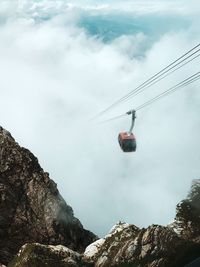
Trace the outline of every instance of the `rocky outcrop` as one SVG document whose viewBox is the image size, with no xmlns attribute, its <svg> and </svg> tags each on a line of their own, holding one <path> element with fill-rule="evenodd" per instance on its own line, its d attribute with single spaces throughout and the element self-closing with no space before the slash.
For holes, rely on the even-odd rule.
<svg viewBox="0 0 200 267">
<path fill-rule="evenodd" d="M 60 267 L 184 267 L 191 262 L 200 257 L 200 179 L 193 182 L 191 190 L 186 199 L 180 202 L 177 206 L 174 222 L 167 226 L 153 225 L 141 229 L 133 225 L 121 222 L 115 225 L 106 237 L 97 240 L 96 236 L 90 232 L 84 229 L 79 220 L 75 218 L 71 207 L 67 205 L 60 195 L 56 185 L 49 177 L 48 173 L 44 172 L 34 155 L 26 149 L 19 146 L 12 137 L 9 132 L 0 127 L 0 249 L 0 267 L 9 262 L 17 252 L 21 246 L 23 246 L 15 258 L 9 263 L 8 267 L 37 267 L 46 266 L 51 267 L 55 266 Z M 84 250 L 87 245 L 87 247 L 83 255 L 81 254 Z"/>
<path fill-rule="evenodd" d="M 8 131 L 0 127 L 0 242 L 0 263 L 7 264 L 18 251 L 20 247 L 26 243 L 37 242 L 44 244 L 61 244 L 80 252 L 84 250 L 86 246 L 95 240 L 96 236 L 90 232 L 84 229 L 79 220 L 75 218 L 72 209 L 63 199 L 59 193 L 56 184 L 49 178 L 49 174 L 41 168 L 36 157 L 28 150 L 18 145 Z"/>
<path fill-rule="evenodd" d="M 8 267 L 40 267 L 44 266 L 53 267 L 78 267 L 82 266 L 81 263 L 81 258 L 80 254 L 69 249 L 61 245 L 54 246 L 50 245 L 42 245 L 37 243 L 33 243 L 31 244 L 26 244 L 21 248 L 19 252 L 13 260 L 9 263 Z"/>
<path fill-rule="evenodd" d="M 200 256 L 200 180 L 195 180 L 192 185 L 192 189 L 187 198 L 177 205 L 177 213 L 174 222 L 166 227 L 158 225 L 152 225 L 145 229 L 140 229 L 133 225 L 122 223 L 121 222 L 114 226 L 114 227 L 106 237 L 98 240 L 86 248 L 83 259 L 88 263 L 93 263 L 95 267 L 167 267 L 182 267 L 193 260 Z"/>
<path fill-rule="evenodd" d="M 176 212 L 176 216 L 172 226 L 177 233 L 186 239 L 192 240 L 195 242 L 200 243 L 200 179 L 198 180 L 194 180 L 192 184 L 191 190 L 188 195 L 186 199 L 180 202 L 177 206 Z"/>
</svg>

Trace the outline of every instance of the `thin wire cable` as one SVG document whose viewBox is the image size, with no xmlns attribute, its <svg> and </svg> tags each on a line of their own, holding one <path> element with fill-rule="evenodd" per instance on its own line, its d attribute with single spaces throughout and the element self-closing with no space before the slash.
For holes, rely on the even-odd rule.
<svg viewBox="0 0 200 267">
<path fill-rule="evenodd" d="M 178 67 L 174 70 L 167 74 L 166 73 L 171 70 L 175 67 L 182 63 L 193 55 L 200 51 L 200 49 L 199 49 L 191 55 L 186 58 L 169 69 L 161 74 L 161 75 L 158 76 L 150 82 L 140 89 L 136 90 L 127 96 L 128 98 L 132 98 L 132 96 L 133 96 L 141 91 L 143 91 L 147 88 L 148 88 L 153 85 L 155 84 L 166 77 L 182 67 L 195 59 L 200 56 L 200 54 L 199 54 L 193 58 L 186 62 L 180 66 Z M 165 74 L 166 74 L 164 77 L 160 77 Z M 127 100 L 125 99 L 124 99 L 123 102 Z M 158 79 L 159 78 L 161 79 Z"/>
<path fill-rule="evenodd" d="M 200 51 L 200 49 L 199 49 L 193 53 L 189 56 L 184 59 L 167 70 L 163 72 L 147 83 L 145 85 L 136 87 L 133 91 L 130 92 L 125 96 L 121 98 L 106 109 L 94 117 L 94 119 L 102 115 L 109 110 L 118 105 L 122 103 L 123 102 L 127 101 L 132 98 L 139 93 L 145 90 L 158 82 L 182 67 L 195 59 L 200 56 L 200 54 L 199 54 L 190 60 L 180 66 L 173 71 L 167 74 L 167 72 L 171 70 L 175 67 L 182 63 L 193 55 Z M 165 74 L 166 74 L 165 76 L 163 77 L 161 76 Z M 161 79 L 158 79 L 159 78 Z"/>
<path fill-rule="evenodd" d="M 93 120 L 107 112 L 107 111 L 111 109 L 122 102 L 126 101 L 133 95 L 140 90 L 141 90 L 146 87 L 148 88 L 157 82 L 158 82 L 162 79 L 163 79 L 175 71 L 179 69 L 193 60 L 200 56 L 200 54 L 199 54 L 186 62 L 180 66 L 178 67 L 176 66 L 178 66 L 179 65 L 200 51 L 200 49 L 197 50 L 191 54 L 190 53 L 196 49 L 200 46 L 200 43 L 194 47 L 187 52 L 157 73 L 138 86 L 123 97 L 118 100 L 111 105 L 107 108 L 100 112 L 92 118 L 90 119 Z M 175 66 L 177 68 L 168 74 L 167 73 L 171 70 L 175 68 Z M 163 77 L 161 77 L 165 74 L 167 74 Z M 190 54 L 189 56 L 186 55 Z"/>
<path fill-rule="evenodd" d="M 182 88 L 200 79 L 200 73 L 198 76 L 194 78 L 189 81 L 188 81 L 181 85 L 177 86 L 174 88 L 170 90 L 164 92 L 150 100 L 139 106 L 135 109 L 136 111 L 140 110 L 149 105 L 152 104 L 162 98 L 176 91 L 177 90 Z"/>
<path fill-rule="evenodd" d="M 115 120 L 119 119 L 123 117 L 127 116 L 127 114 L 121 114 L 123 115 L 116 116 L 111 118 L 107 120 L 101 121 L 100 124 L 102 124 Z"/>
<path fill-rule="evenodd" d="M 184 87 L 200 79 L 200 72 L 197 72 L 184 80 L 173 86 L 161 93 L 151 99 L 140 105 L 135 109 L 137 111 L 144 108 L 145 107 L 151 104 L 152 104 L 157 101 L 161 98 L 162 98 L 169 94 L 174 92 L 175 91 Z M 100 123 L 104 123 L 121 118 L 128 115 L 127 113 L 120 115 L 100 122 Z"/>
<path fill-rule="evenodd" d="M 135 96 L 142 92 L 148 88 L 152 86 L 158 82 L 162 80 L 171 74 L 174 73 L 174 72 L 182 67 L 195 59 L 200 56 L 200 54 L 197 55 L 193 58 L 183 64 L 170 72 L 165 75 L 159 79 L 150 84 L 151 85 L 146 86 L 140 90 L 134 93 L 134 97 Z M 124 101 L 126 101 L 130 100 L 128 99 L 126 100 Z"/>
</svg>

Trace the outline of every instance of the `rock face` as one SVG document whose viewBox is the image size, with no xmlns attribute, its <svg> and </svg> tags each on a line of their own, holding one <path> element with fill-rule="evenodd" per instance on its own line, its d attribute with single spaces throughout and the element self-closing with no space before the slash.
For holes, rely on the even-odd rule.
<svg viewBox="0 0 200 267">
<path fill-rule="evenodd" d="M 83 227 L 78 219 L 74 217 L 72 208 L 67 205 L 59 193 L 56 185 L 49 177 L 48 173 L 44 172 L 40 166 L 36 157 L 28 150 L 18 145 L 9 133 L 0 126 L 0 242 L 0 263 L 7 264 L 18 251 L 20 247 L 26 243 L 37 242 L 44 244 L 61 244 L 77 251 L 83 251 L 85 247 L 96 239 L 95 235 L 88 231 L 83 229 Z"/>
<path fill-rule="evenodd" d="M 80 267 L 81 265 L 81 258 L 80 254 L 69 249 L 61 245 L 54 246 L 50 245 L 42 245 L 37 243 L 34 243 L 30 244 L 26 244 L 21 248 L 19 252 L 13 260 L 9 263 L 8 267 L 39 267 L 43 266 L 54 267 Z"/>
<path fill-rule="evenodd" d="M 195 242 L 200 243 L 200 179 L 198 180 L 194 180 L 192 184 L 191 190 L 186 199 L 180 202 L 177 206 L 177 211 L 175 219 L 173 225 L 174 229 L 182 236 L 186 239 L 189 239 L 194 241 Z"/>
<path fill-rule="evenodd" d="M 177 205 L 177 213 L 174 222 L 166 227 L 157 225 L 152 225 L 145 229 L 140 229 L 135 226 L 124 223 L 118 223 L 105 238 L 98 240 L 86 248 L 83 259 L 88 263 L 93 263 L 95 267 L 176 267 L 183 267 L 188 263 L 199 257 L 200 257 L 200 180 L 195 180 L 192 185 L 192 189 L 187 198 Z"/>
<path fill-rule="evenodd" d="M 40 266 L 57 267 L 174 267 L 199 266 L 196 259 L 200 257 L 200 179 L 193 182 L 191 190 L 186 199 L 180 202 L 177 206 L 174 222 L 166 226 L 154 225 L 141 229 L 133 225 L 121 222 L 115 225 L 105 238 L 98 239 L 95 235 L 84 229 L 79 220 L 74 217 L 72 208 L 66 204 L 60 195 L 55 184 L 49 177 L 48 173 L 43 171 L 34 155 L 26 149 L 19 146 L 12 137 L 9 132 L 0 127 L 0 249 L 0 267 L 9 262 L 17 252 L 21 246 L 23 246 L 17 255 L 8 265 L 8 267 L 42 267 Z M 82 253 L 87 245 L 87 247 L 83 255 L 78 253 Z M 192 266 L 189 262 L 193 262 Z"/>
</svg>

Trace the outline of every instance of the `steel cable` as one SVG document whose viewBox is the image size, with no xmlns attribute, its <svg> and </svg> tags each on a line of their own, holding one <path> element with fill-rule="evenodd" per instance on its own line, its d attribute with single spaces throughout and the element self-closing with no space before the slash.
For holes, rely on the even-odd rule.
<svg viewBox="0 0 200 267">
<path fill-rule="evenodd" d="M 150 105 L 159 100 L 159 99 L 164 97 L 176 91 L 177 90 L 182 88 L 198 80 L 200 80 L 200 72 L 197 72 L 184 80 L 173 86 L 164 91 L 151 99 L 147 101 L 135 108 L 135 111 L 141 110 L 141 109 L 145 108 L 145 107 Z M 126 113 L 100 122 L 100 123 L 104 123 L 121 118 L 129 114 Z"/>
<path fill-rule="evenodd" d="M 91 120 L 93 120 L 102 115 L 114 107 L 123 102 L 127 101 L 139 93 L 143 91 L 156 83 L 160 81 L 177 70 L 189 63 L 195 59 L 200 56 L 200 53 L 196 55 L 200 50 L 200 48 L 198 49 L 197 48 L 200 46 L 200 44 L 198 44 L 183 55 L 164 68 L 160 71 L 148 79 L 140 85 L 133 90 L 131 91 L 123 97 L 118 100 L 108 107 L 93 117 Z M 197 49 L 197 50 L 191 54 L 190 53 L 195 50 L 196 49 Z M 171 72 L 169 71 L 172 70 Z"/>
</svg>

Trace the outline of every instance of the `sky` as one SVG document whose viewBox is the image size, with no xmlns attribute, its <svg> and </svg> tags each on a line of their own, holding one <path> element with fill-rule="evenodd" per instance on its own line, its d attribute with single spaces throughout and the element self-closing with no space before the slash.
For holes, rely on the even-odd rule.
<svg viewBox="0 0 200 267">
<path fill-rule="evenodd" d="M 107 1 L 55 0 L 0 0 L 0 103 L 1 125 L 10 131 L 19 144 L 29 149 L 37 156 L 42 167 L 57 184 L 60 192 L 68 204 L 72 206 L 75 214 L 86 228 L 101 236 L 105 235 L 114 224 L 120 220 L 143 227 L 153 224 L 167 225 L 174 219 L 176 204 L 187 195 L 192 179 L 199 178 L 200 148 L 199 136 L 200 126 L 199 114 L 200 110 L 199 81 L 138 112 L 134 129 L 137 140 L 137 152 L 125 154 L 121 151 L 117 139 L 118 133 L 130 129 L 130 117 L 103 124 L 96 120 L 91 123 L 90 118 L 123 96 L 181 55 L 199 43 L 199 18 L 200 6 L 198 1 L 177 0 L 173 1 L 159 0 L 130 1 L 124 0 Z M 198 71 L 199 57 L 192 62 L 149 89 L 105 114 L 101 119 L 106 119 L 123 113 L 143 103 L 152 97 Z"/>
</svg>

